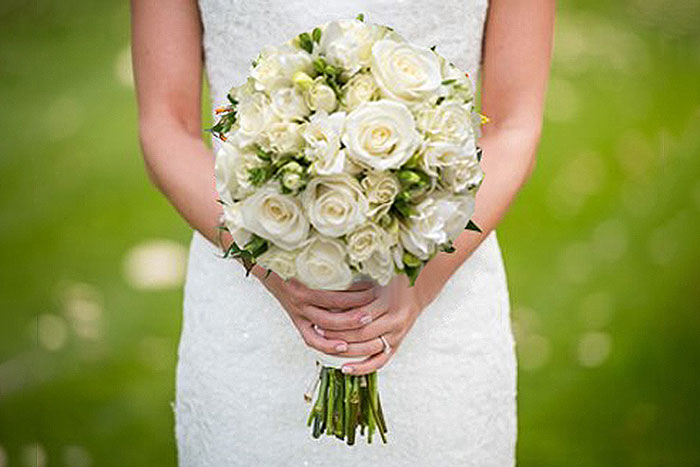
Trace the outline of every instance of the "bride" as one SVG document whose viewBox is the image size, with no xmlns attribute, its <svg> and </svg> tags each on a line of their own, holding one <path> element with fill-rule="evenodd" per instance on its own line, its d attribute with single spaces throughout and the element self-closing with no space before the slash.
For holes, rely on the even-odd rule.
<svg viewBox="0 0 700 467">
<path fill-rule="evenodd" d="M 516 365 L 509 316 L 509 296 L 495 228 L 533 168 L 540 131 L 552 39 L 554 0 L 455 0 L 266 0 L 132 0 L 133 52 L 142 147 L 150 177 L 194 230 L 184 296 L 184 319 L 179 351 L 175 413 L 179 465 L 184 466 L 250 466 L 441 465 L 506 466 L 515 463 L 516 421 Z M 295 281 L 286 282 L 256 265 L 250 278 L 237 263 L 221 259 L 217 226 L 221 211 L 214 185 L 213 154 L 202 139 L 201 100 L 203 66 L 215 106 L 222 103 L 230 85 L 242 83 L 252 60 L 264 46 L 279 43 L 327 21 L 353 17 L 362 12 L 369 21 L 391 26 L 410 41 L 426 47 L 433 46 L 473 78 L 481 74 L 482 113 L 491 118 L 480 139 L 485 179 L 478 193 L 474 220 L 485 232 L 465 231 L 455 243 L 456 253 L 438 255 L 425 268 L 412 288 L 402 274 L 385 287 L 361 285 L 347 291 L 314 291 Z M 309 407 L 301 399 L 315 364 L 311 348 L 331 355 L 365 358 L 344 368 L 357 376 L 380 369 L 380 390 L 389 430 L 389 444 L 359 442 L 352 448 L 330 437 L 312 438 L 304 425 Z"/>
</svg>

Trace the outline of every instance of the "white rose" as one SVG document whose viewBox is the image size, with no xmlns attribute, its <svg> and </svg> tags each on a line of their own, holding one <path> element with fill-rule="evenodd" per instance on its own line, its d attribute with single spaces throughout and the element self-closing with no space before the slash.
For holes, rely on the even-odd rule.
<svg viewBox="0 0 700 467">
<path fill-rule="evenodd" d="M 461 145 L 465 145 L 467 151 L 471 150 L 470 146 L 475 145 L 475 138 L 473 127 L 470 105 L 465 104 L 455 101 L 448 100 L 443 102 L 438 106 L 434 108 L 428 107 L 423 107 L 418 110 L 416 119 L 418 128 L 427 134 L 430 139 L 438 141 L 445 141 Z"/>
<path fill-rule="evenodd" d="M 272 109 L 279 118 L 283 120 L 289 120 L 300 119 L 309 114 L 309 109 L 306 104 L 304 97 L 298 89 L 293 87 L 283 87 L 277 89 L 270 94 Z"/>
<path fill-rule="evenodd" d="M 388 250 L 388 241 L 387 236 L 381 227 L 372 222 L 367 222 L 355 230 L 347 234 L 346 238 L 348 255 L 352 263 L 356 264 L 367 260 L 373 255 L 375 251 L 382 249 Z"/>
<path fill-rule="evenodd" d="M 244 197 L 251 192 L 254 188 L 250 182 L 248 170 L 260 166 L 260 161 L 254 153 L 248 150 L 241 149 L 237 138 L 233 137 L 222 144 L 216 154 L 215 163 L 215 172 L 216 188 L 221 200 L 227 204 L 232 204 L 234 200 L 238 200 Z"/>
<path fill-rule="evenodd" d="M 395 271 L 394 262 L 391 250 L 387 249 L 383 249 L 381 250 L 375 250 L 372 256 L 362 263 L 361 272 L 369 276 L 383 286 L 387 285 L 395 275 Z"/>
<path fill-rule="evenodd" d="M 267 142 L 267 146 L 274 152 L 279 153 L 295 153 L 299 151 L 303 143 L 301 136 L 301 125 L 294 122 L 284 121 L 275 121 L 268 126 L 262 135 Z"/>
<path fill-rule="evenodd" d="M 240 247 L 244 246 L 251 240 L 251 232 L 247 230 L 243 227 L 243 219 L 241 209 L 241 203 L 236 203 L 223 206 L 223 214 L 222 219 L 227 229 L 231 235 L 235 243 Z"/>
<path fill-rule="evenodd" d="M 353 110 L 361 104 L 373 100 L 378 94 L 378 87 L 372 75 L 368 73 L 358 73 L 349 80 L 342 88 L 343 96 L 343 107 L 349 110 Z"/>
<path fill-rule="evenodd" d="M 352 282 L 352 272 L 346 261 L 346 253 L 343 245 L 340 241 L 320 236 L 316 236 L 305 246 L 296 259 L 297 278 L 311 289 L 343 290 L 348 289 Z"/>
<path fill-rule="evenodd" d="M 334 21 L 328 24 L 322 35 L 319 50 L 330 64 L 340 68 L 345 76 L 353 75 L 362 68 L 369 66 L 373 44 L 386 33 L 386 28 L 373 24 L 368 24 L 355 19 Z"/>
<path fill-rule="evenodd" d="M 264 253 L 256 258 L 256 262 L 263 268 L 270 270 L 279 275 L 282 279 L 286 280 L 296 275 L 296 260 L 297 252 L 284 250 L 275 246 L 271 246 Z"/>
<path fill-rule="evenodd" d="M 341 150 L 341 138 L 346 116 L 344 112 L 339 112 L 329 115 L 324 111 L 319 111 L 312 116 L 309 122 L 305 127 L 302 137 L 306 141 L 305 156 L 312 161 L 311 171 L 316 174 L 325 175 L 343 172 L 345 164 L 345 152 Z"/>
<path fill-rule="evenodd" d="M 278 47 L 268 48 L 262 52 L 261 56 L 257 64 L 252 70 L 250 74 L 255 81 L 255 88 L 260 91 L 264 91 L 271 92 L 280 87 L 288 86 L 292 84 L 292 77 L 296 72 L 301 71 L 311 73 L 313 69 L 312 64 L 312 57 L 308 53 L 289 44 Z"/>
<path fill-rule="evenodd" d="M 256 92 L 256 93 L 245 96 L 239 102 L 236 115 L 237 117 L 235 131 L 242 145 L 247 145 L 258 141 L 260 135 L 269 125 L 275 118 L 275 116 L 270 104 L 270 100 L 265 94 Z"/>
<path fill-rule="evenodd" d="M 300 203 L 295 197 L 279 193 L 276 183 L 271 183 L 260 188 L 241 203 L 242 226 L 259 236 L 271 241 L 276 245 L 287 250 L 292 250 L 299 247 L 307 238 L 309 230 L 309 224 L 304 214 Z"/>
<path fill-rule="evenodd" d="M 347 148 L 348 154 L 354 161 L 362 165 L 379 170 L 385 170 L 399 167 L 411 157 L 421 141 L 419 133 L 416 131 L 414 118 L 408 109 L 403 104 L 391 101 L 382 100 L 374 102 L 369 102 L 362 104 L 350 113 L 346 120 L 345 130 L 342 139 Z"/>
<path fill-rule="evenodd" d="M 405 249 L 421 260 L 428 260 L 436 251 L 437 247 L 455 239 L 464 229 L 473 212 L 474 201 L 472 197 L 464 196 L 459 197 L 427 198 L 416 207 L 415 214 L 411 215 L 406 225 L 402 225 L 400 231 L 400 239 Z"/>
<path fill-rule="evenodd" d="M 370 204 L 371 210 L 371 215 L 383 215 L 391 206 L 401 189 L 400 183 L 393 173 L 386 171 L 371 171 L 362 179 L 361 184 Z"/>
<path fill-rule="evenodd" d="M 321 176 L 312 179 L 302 194 L 302 201 L 312 225 L 322 234 L 331 237 L 339 237 L 353 230 L 365 221 L 368 210 L 368 202 L 363 193 L 361 187 L 355 178 L 345 173 Z"/>
<path fill-rule="evenodd" d="M 306 104 L 311 110 L 318 111 L 323 111 L 330 113 L 334 111 L 337 105 L 337 100 L 336 95 L 332 88 L 326 84 L 322 77 L 317 77 L 306 90 L 304 95 Z"/>
<path fill-rule="evenodd" d="M 418 103 L 436 94 L 442 82 L 440 63 L 435 53 L 427 49 L 421 48 L 405 42 L 383 39 L 375 43 L 372 49 L 372 66 L 371 71 L 384 97 L 405 102 L 410 105 Z"/>
<path fill-rule="evenodd" d="M 460 193 L 478 187 L 481 183 L 483 179 L 483 172 L 477 159 L 476 157 L 463 160 L 452 166 L 443 169 L 441 179 L 450 190 L 455 193 Z"/>
</svg>

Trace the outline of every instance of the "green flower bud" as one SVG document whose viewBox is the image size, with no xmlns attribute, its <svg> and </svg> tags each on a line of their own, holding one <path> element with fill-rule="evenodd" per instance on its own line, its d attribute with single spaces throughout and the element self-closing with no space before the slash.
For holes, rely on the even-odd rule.
<svg viewBox="0 0 700 467">
<path fill-rule="evenodd" d="M 403 255 L 403 263 L 408 267 L 412 268 L 416 268 L 422 265 L 422 261 L 420 259 L 408 252 L 404 252 Z"/>
<path fill-rule="evenodd" d="M 308 90 L 313 84 L 313 79 L 309 75 L 302 71 L 298 71 L 293 74 L 292 79 L 293 83 L 298 86 L 304 91 Z"/>
</svg>

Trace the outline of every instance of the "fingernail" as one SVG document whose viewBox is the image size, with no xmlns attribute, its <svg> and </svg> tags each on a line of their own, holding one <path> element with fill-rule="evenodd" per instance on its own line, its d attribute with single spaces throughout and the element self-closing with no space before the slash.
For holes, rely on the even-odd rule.
<svg viewBox="0 0 700 467">
<path fill-rule="evenodd" d="M 316 326 L 314 326 L 314 328 L 315 332 L 321 336 L 324 336 L 325 334 L 324 330 Z"/>
<path fill-rule="evenodd" d="M 347 366 L 343 366 L 341 369 L 341 371 L 345 374 L 352 373 L 353 369 L 352 367 Z"/>
<path fill-rule="evenodd" d="M 372 316 L 370 315 L 365 315 L 360 318 L 360 323 L 364 325 L 365 325 L 371 322 L 372 320 Z"/>
<path fill-rule="evenodd" d="M 345 343 L 341 343 L 337 345 L 336 345 L 335 349 L 337 350 L 335 351 L 341 352 L 345 351 L 348 349 L 348 345 Z"/>
</svg>

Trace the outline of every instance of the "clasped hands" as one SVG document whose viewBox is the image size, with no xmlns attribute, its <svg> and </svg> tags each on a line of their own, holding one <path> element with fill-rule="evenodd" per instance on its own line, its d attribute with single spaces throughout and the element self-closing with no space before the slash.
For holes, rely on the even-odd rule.
<svg viewBox="0 0 700 467">
<path fill-rule="evenodd" d="M 271 293 L 277 298 L 308 346 L 327 354 L 344 357 L 367 357 L 359 362 L 343 364 L 342 371 L 353 376 L 372 373 L 382 367 L 391 359 L 423 308 L 414 287 L 410 287 L 405 275 L 396 276 L 386 287 L 370 282 L 359 282 L 346 291 L 336 291 L 314 290 L 293 279 L 286 281 L 274 273 L 256 274 Z M 391 348 L 386 353 L 380 335 L 384 337 Z"/>
</svg>

